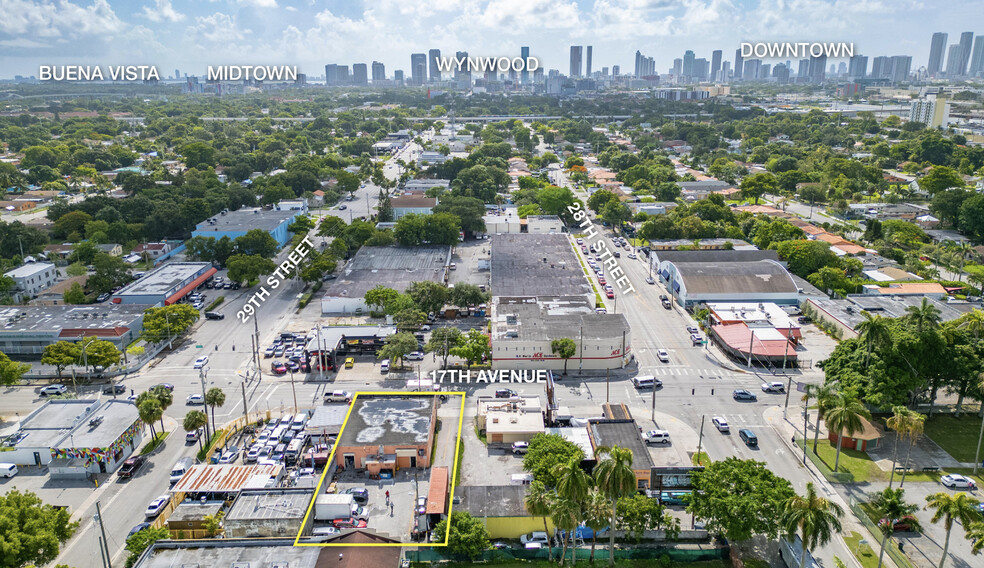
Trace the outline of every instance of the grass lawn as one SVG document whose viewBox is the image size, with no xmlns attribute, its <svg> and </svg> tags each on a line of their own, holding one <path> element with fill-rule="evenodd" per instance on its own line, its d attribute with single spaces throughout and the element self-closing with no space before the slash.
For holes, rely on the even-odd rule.
<svg viewBox="0 0 984 568">
<path fill-rule="evenodd" d="M 878 562 L 878 555 L 872 547 L 868 544 L 859 544 L 862 539 L 862 535 L 856 532 L 852 532 L 850 536 L 845 536 L 845 541 L 848 547 L 864 568 L 877 568 Z"/>
<path fill-rule="evenodd" d="M 161 445 L 168 436 L 170 432 L 156 432 L 156 437 L 152 440 L 140 451 L 140 455 L 144 455 L 148 454 Z"/>
<path fill-rule="evenodd" d="M 965 414 L 958 419 L 948 415 L 934 415 L 931 419 L 927 419 L 925 425 L 925 434 L 955 459 L 962 462 L 974 462 L 982 420 L 973 414 Z"/>
<path fill-rule="evenodd" d="M 702 452 L 696 453 L 692 456 L 692 461 L 694 465 L 701 465 L 706 466 L 711 464 L 711 460 L 706 452 L 700 451 Z"/>
<path fill-rule="evenodd" d="M 890 471 L 884 471 L 869 457 L 867 453 L 849 449 L 842 449 L 837 473 L 832 471 L 836 456 L 836 446 L 828 441 L 821 439 L 817 447 L 819 456 L 812 452 L 812 438 L 808 442 L 807 454 L 827 480 L 834 482 L 845 483 L 877 481 L 888 481 L 891 475 Z M 906 474 L 905 481 L 922 482 L 933 482 L 938 480 L 943 472 L 929 473 L 915 471 Z M 802 440 L 797 438 L 797 446 L 802 448 Z M 895 480 L 900 480 L 902 475 L 896 474 Z"/>
</svg>

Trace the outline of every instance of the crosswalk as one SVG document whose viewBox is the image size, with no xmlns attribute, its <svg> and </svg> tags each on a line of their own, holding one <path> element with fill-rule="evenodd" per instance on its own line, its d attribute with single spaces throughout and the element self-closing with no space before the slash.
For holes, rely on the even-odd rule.
<svg viewBox="0 0 984 568">
<path fill-rule="evenodd" d="M 721 368 L 711 368 L 697 369 L 689 367 L 675 367 L 664 366 L 660 367 L 645 368 L 639 372 L 639 375 L 668 376 L 683 376 L 700 377 L 713 379 L 730 378 L 734 375 Z"/>
</svg>

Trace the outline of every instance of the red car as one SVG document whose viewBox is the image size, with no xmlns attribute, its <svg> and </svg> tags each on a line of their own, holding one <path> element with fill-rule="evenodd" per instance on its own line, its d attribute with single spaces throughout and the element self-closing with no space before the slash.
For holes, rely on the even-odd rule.
<svg viewBox="0 0 984 568">
<path fill-rule="evenodd" d="M 275 361 L 271 365 L 272 372 L 278 375 L 283 375 L 287 373 L 287 366 L 283 362 Z"/>
<path fill-rule="evenodd" d="M 333 526 L 339 529 L 348 528 L 363 528 L 367 527 L 367 521 L 359 519 L 353 517 L 347 518 L 337 519 L 333 521 Z"/>
<path fill-rule="evenodd" d="M 606 294 L 607 298 L 611 299 L 614 298 L 614 294 L 612 291 L 608 290 L 607 289 Z"/>
<path fill-rule="evenodd" d="M 598 280 L 600 284 L 604 286 L 607 282 L 605 278 L 600 276 L 599 276 Z"/>
</svg>

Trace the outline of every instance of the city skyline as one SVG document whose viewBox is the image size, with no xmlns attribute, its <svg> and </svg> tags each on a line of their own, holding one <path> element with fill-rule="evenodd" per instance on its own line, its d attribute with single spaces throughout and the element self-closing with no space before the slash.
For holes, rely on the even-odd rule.
<svg viewBox="0 0 984 568">
<path fill-rule="evenodd" d="M 223 0 L 201 4 L 182 0 L 147 0 L 131 3 L 113 0 L 72 1 L 0 0 L 0 7 L 7 16 L 0 24 L 0 77 L 37 75 L 39 65 L 95 65 L 140 64 L 156 65 L 164 77 L 176 68 L 190 75 L 204 74 L 207 65 L 293 64 L 310 77 L 321 76 L 326 64 L 382 63 L 390 78 L 397 69 L 412 76 L 411 54 L 440 50 L 444 55 L 464 51 L 476 56 L 519 56 L 522 46 L 546 69 L 569 70 L 571 45 L 593 46 L 592 53 L 582 52 L 582 70 L 590 63 L 592 72 L 617 65 L 632 70 L 636 49 L 653 56 L 656 72 L 663 75 L 687 49 L 710 62 L 715 49 L 731 54 L 741 41 L 845 41 L 855 43 L 857 53 L 870 56 L 906 54 L 913 56 L 912 69 L 928 66 L 932 33 L 948 34 L 945 52 L 968 30 L 975 14 L 971 1 L 957 2 L 942 14 L 915 3 L 897 13 L 878 2 L 806 1 L 791 7 L 769 0 L 754 1 L 697 0 L 672 6 L 635 0 L 592 0 L 562 2 L 501 0 L 481 2 L 442 0 L 427 6 L 407 6 L 386 0 L 371 3 L 315 2 L 308 0 Z M 920 27 L 901 37 L 892 28 L 916 22 Z M 474 26 L 479 24 L 485 33 L 474 34 Z M 387 36 L 385 43 L 371 40 Z"/>
</svg>

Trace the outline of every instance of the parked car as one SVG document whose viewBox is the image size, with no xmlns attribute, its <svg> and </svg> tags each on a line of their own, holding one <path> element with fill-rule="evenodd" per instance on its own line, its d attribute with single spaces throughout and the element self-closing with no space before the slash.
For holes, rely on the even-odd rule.
<svg viewBox="0 0 984 568">
<path fill-rule="evenodd" d="M 156 385 L 155 385 L 148 390 L 153 390 L 157 388 L 162 388 L 170 392 L 174 390 L 174 385 L 169 383 L 160 383 Z"/>
<path fill-rule="evenodd" d="M 203 432 L 201 428 L 200 428 L 193 431 L 186 433 L 186 444 L 192 444 L 198 441 L 201 436 Z"/>
<path fill-rule="evenodd" d="M 420 351 L 414 351 L 405 356 L 405 359 L 409 361 L 422 361 L 424 358 L 424 353 Z"/>
<path fill-rule="evenodd" d="M 239 458 L 240 454 L 240 450 L 234 446 L 230 446 L 222 455 L 219 460 L 218 464 L 231 464 L 236 462 Z"/>
<path fill-rule="evenodd" d="M 103 389 L 103 394 L 121 394 L 126 391 L 126 387 L 122 384 L 116 383 L 118 384 L 114 384 L 108 385 Z"/>
<path fill-rule="evenodd" d="M 658 444 L 670 444 L 670 433 L 665 430 L 651 430 L 643 434 L 643 439 L 647 445 Z"/>
<path fill-rule="evenodd" d="M 350 402 L 352 397 L 350 392 L 345 391 L 329 391 L 324 393 L 324 402 Z"/>
<path fill-rule="evenodd" d="M 415 513 L 419 515 L 425 514 L 426 512 L 427 496 L 419 496 L 416 501 L 415 509 Z"/>
<path fill-rule="evenodd" d="M 164 509 L 170 501 L 170 495 L 162 495 L 151 502 L 145 511 L 145 517 L 151 519 L 156 518 Z"/>
<path fill-rule="evenodd" d="M 342 493 L 352 495 L 355 502 L 360 505 L 364 505 L 368 503 L 369 494 L 367 489 L 362 487 L 355 487 L 347 489 Z"/>
<path fill-rule="evenodd" d="M 750 392 L 744 389 L 737 389 L 733 391 L 733 399 L 737 401 L 757 401 L 757 396 Z"/>
<path fill-rule="evenodd" d="M 655 284 L 655 280 L 650 276 L 646 278 L 647 285 L 648 284 L 653 285 Z"/>
<path fill-rule="evenodd" d="M 142 522 L 132 527 L 127 536 L 128 538 L 141 531 L 145 529 L 150 528 L 151 524 L 150 522 Z"/>
<path fill-rule="evenodd" d="M 941 477 L 939 482 L 947 488 L 956 489 L 975 489 L 976 485 L 974 481 L 962 475 L 956 474 L 949 474 Z"/>
<path fill-rule="evenodd" d="M 194 369 L 201 369 L 208 364 L 208 356 L 203 356 L 196 359 L 194 363 Z"/>
<path fill-rule="evenodd" d="M 264 356 L 265 358 L 269 358 L 273 357 L 275 352 L 277 348 L 272 346 L 267 348 L 264 352 Z"/>
<path fill-rule="evenodd" d="M 729 433 L 730 429 L 729 425 L 726 420 L 722 417 L 713 417 L 712 422 L 719 432 L 725 433 Z"/>
<path fill-rule="evenodd" d="M 65 394 L 68 390 L 66 386 L 61 384 L 54 384 L 40 388 L 39 395 L 43 397 L 57 395 Z"/>
<path fill-rule="evenodd" d="M 812 323 L 812 319 L 810 317 L 806 316 L 801 316 L 797 318 L 797 322 L 803 324 L 807 324 Z"/>
<path fill-rule="evenodd" d="M 497 389 L 495 392 L 495 398 L 510 398 L 514 397 L 518 395 L 516 391 L 511 389 Z"/>
<path fill-rule="evenodd" d="M 190 394 L 186 399 L 186 405 L 204 405 L 205 403 L 204 396 L 200 394 Z"/>
<path fill-rule="evenodd" d="M 367 521 L 358 519 L 354 517 L 349 517 L 351 518 L 337 519 L 333 521 L 333 526 L 338 529 L 349 528 L 365 528 L 367 525 Z"/>
<path fill-rule="evenodd" d="M 918 532 L 921 527 L 919 522 L 913 515 L 906 515 L 892 522 L 893 532 Z M 879 523 L 880 526 L 887 526 L 887 519 L 883 518 Z"/>
<path fill-rule="evenodd" d="M 550 539 L 546 532 L 540 531 L 534 531 L 534 532 L 522 535 L 520 540 L 523 545 L 531 543 L 537 543 L 543 545 L 548 544 Z"/>
<path fill-rule="evenodd" d="M 96 299 L 97 302 L 101 303 L 106 301 L 110 298 L 110 294 L 106 293 L 104 293 L 99 295 Z"/>
<path fill-rule="evenodd" d="M 355 361 L 353 357 L 349 357 L 345 359 L 344 365 L 346 369 L 350 369 L 354 367 Z"/>
<path fill-rule="evenodd" d="M 259 457 L 260 450 L 264 447 L 263 444 L 258 443 L 251 447 L 244 458 L 244 463 L 255 463 Z"/>
<path fill-rule="evenodd" d="M 512 453 L 521 455 L 527 453 L 529 445 L 528 442 L 522 441 L 517 441 L 512 444 Z"/>
<path fill-rule="evenodd" d="M 146 459 L 144 456 L 134 456 L 125 460 L 117 473 L 118 477 L 123 478 L 129 478 L 145 463 Z"/>
<path fill-rule="evenodd" d="M 287 373 L 287 366 L 282 362 L 278 361 L 274 361 L 271 365 L 271 369 L 273 373 L 279 375 L 283 375 Z"/>
</svg>

